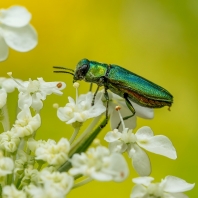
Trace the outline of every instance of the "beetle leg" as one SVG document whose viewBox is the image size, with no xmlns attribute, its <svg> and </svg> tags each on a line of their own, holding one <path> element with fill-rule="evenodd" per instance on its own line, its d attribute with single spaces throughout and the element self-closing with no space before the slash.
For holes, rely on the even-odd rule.
<svg viewBox="0 0 198 198">
<path fill-rule="evenodd" d="M 131 115 L 123 117 L 123 120 L 126 120 L 134 116 L 134 114 Z M 119 128 L 121 124 L 121 120 L 116 128 L 116 129 L 120 129 Z"/>
<path fill-rule="evenodd" d="M 109 101 L 109 97 L 106 86 L 105 89 L 104 96 L 106 100 L 106 123 L 105 124 L 100 126 L 100 128 L 101 128 L 105 127 L 108 122 L 108 111 Z"/>
<path fill-rule="evenodd" d="M 127 106 L 132 113 L 132 115 L 127 116 L 123 117 L 123 120 L 126 120 L 134 116 L 135 114 L 135 110 L 133 106 L 129 100 L 128 98 L 128 94 L 124 94 L 124 98 Z M 121 123 L 121 120 L 116 128 L 118 129 Z"/>
<path fill-rule="evenodd" d="M 89 91 L 91 92 L 92 91 L 93 83 L 90 83 L 90 86 Z"/>
<path fill-rule="evenodd" d="M 127 106 L 132 113 L 132 116 L 136 115 L 135 114 L 135 110 L 133 106 L 129 100 L 128 98 L 128 94 L 124 94 L 125 101 Z"/>
<path fill-rule="evenodd" d="M 93 106 L 95 101 L 95 98 L 100 87 L 101 86 L 98 86 L 94 94 L 92 101 L 91 106 Z"/>
</svg>

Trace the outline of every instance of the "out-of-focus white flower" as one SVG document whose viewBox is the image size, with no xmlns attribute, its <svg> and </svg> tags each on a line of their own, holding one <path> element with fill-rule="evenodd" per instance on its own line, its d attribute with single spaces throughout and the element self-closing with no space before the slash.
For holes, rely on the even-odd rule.
<svg viewBox="0 0 198 198">
<path fill-rule="evenodd" d="M 19 149 L 17 152 L 17 157 L 15 161 L 15 168 L 14 170 L 15 174 L 19 175 L 23 174 L 24 170 L 27 168 L 29 168 L 33 166 L 35 161 L 34 158 L 34 156 L 29 155 L 24 152 L 23 150 Z"/>
<path fill-rule="evenodd" d="M 17 84 L 13 79 L 9 78 L 0 78 L 0 109 L 6 104 L 7 100 L 7 93 L 10 93 L 14 91 L 14 90 L 17 86 Z M 17 79 L 17 81 L 21 82 L 21 80 Z"/>
<path fill-rule="evenodd" d="M 110 115 L 110 122 L 111 128 L 112 130 L 116 128 L 117 128 L 118 124 L 119 124 L 120 120 L 119 116 L 115 109 L 115 106 L 121 106 L 121 110 L 120 111 L 123 117 L 129 116 L 133 114 L 132 113 L 127 106 L 124 98 L 122 98 L 119 96 L 109 91 L 108 90 L 109 98 L 109 107 L 108 112 Z M 124 121 L 126 127 L 132 129 L 134 129 L 136 126 L 136 122 L 137 116 L 146 119 L 152 119 L 154 116 L 154 110 L 151 108 L 143 107 L 131 101 L 130 101 L 134 108 L 136 112 L 134 116 Z M 121 124 L 119 128 L 122 132 L 123 129 Z M 102 90 L 101 92 L 103 93 L 104 91 Z"/>
<path fill-rule="evenodd" d="M 30 168 L 26 168 L 24 171 L 24 175 L 21 181 L 21 185 L 24 186 L 26 186 L 30 184 L 31 183 L 37 183 L 39 179 L 39 171 L 37 169 L 33 169 L 33 167 L 28 167 Z"/>
<path fill-rule="evenodd" d="M 13 126 L 12 131 L 15 132 L 16 136 L 21 137 L 23 137 L 31 135 L 40 127 L 41 123 L 41 119 L 39 114 L 36 114 L 33 118 L 32 116 L 29 108 L 28 105 L 24 105 L 24 106 L 21 112 L 19 112 L 17 116 L 17 120 L 16 120 L 14 125 Z"/>
<path fill-rule="evenodd" d="M 36 149 L 40 147 L 40 146 L 43 147 L 46 143 L 46 141 L 44 140 L 40 140 L 36 141 L 35 139 L 31 138 L 29 138 L 27 143 L 28 147 L 31 151 L 35 153 Z"/>
<path fill-rule="evenodd" d="M 61 191 L 59 191 L 55 188 L 54 187 L 52 183 L 50 182 L 45 182 L 42 186 L 38 186 L 32 185 L 32 184 L 26 187 L 25 190 L 30 196 L 32 198 L 65 198 L 65 194 Z"/>
<path fill-rule="evenodd" d="M 136 184 L 133 189 L 131 194 L 130 198 L 148 198 L 152 197 L 163 198 L 188 198 L 188 196 L 184 195 L 183 192 L 190 190 L 194 187 L 195 184 L 192 184 L 188 183 L 184 180 L 174 176 L 168 176 L 159 183 L 150 183 L 155 179 L 151 177 L 144 177 L 134 178 L 132 181 Z"/>
<path fill-rule="evenodd" d="M 29 23 L 31 19 L 31 15 L 25 7 L 19 6 L 13 6 L 7 9 L 0 9 L 0 61 L 1 61 L 5 60 L 8 56 L 9 52 L 9 47 L 17 51 L 22 52 L 26 52 L 32 49 L 37 45 L 38 41 L 37 34 L 34 28 Z"/>
<path fill-rule="evenodd" d="M 46 142 L 41 142 L 43 143 L 38 142 L 38 145 L 33 145 L 34 143 L 29 142 L 29 146 L 30 145 L 33 147 L 31 148 L 36 148 L 35 151 L 35 155 L 36 155 L 35 159 L 40 160 L 46 161 L 48 164 L 53 165 L 62 165 L 68 158 L 68 154 L 70 149 L 70 145 L 69 141 L 65 138 L 61 138 L 57 144 L 54 140 L 47 139 L 49 140 Z M 34 142 L 33 139 L 32 142 Z"/>
<path fill-rule="evenodd" d="M 9 186 L 4 186 L 3 189 L 2 194 L 2 198 L 20 198 L 18 197 L 22 198 L 26 198 L 27 197 L 25 192 L 21 190 L 18 190 L 13 184 Z"/>
<path fill-rule="evenodd" d="M 67 85 L 63 82 L 46 82 L 42 79 L 44 78 L 36 78 L 39 80 L 33 80 L 33 82 L 30 78 L 29 81 L 20 82 L 16 80 L 12 77 L 12 73 L 8 73 L 8 74 L 18 85 L 17 87 L 20 93 L 19 92 L 19 96 L 18 105 L 21 110 L 26 104 L 29 108 L 30 106 L 34 109 L 35 109 L 38 113 L 43 106 L 43 105 L 42 101 L 45 100 L 47 95 L 51 95 L 53 93 L 58 95 L 62 95 L 63 93 L 59 90 L 63 90 L 66 86 Z"/>
<path fill-rule="evenodd" d="M 5 132 L 1 134 L 0 135 L 0 148 L 8 152 L 11 152 L 12 153 L 16 151 L 18 147 L 20 140 L 20 138 L 16 136 L 14 132 L 12 131 L 8 131 L 6 132 Z"/>
<path fill-rule="evenodd" d="M 3 157 L 1 150 L 0 153 L 0 177 L 2 177 L 12 173 L 12 171 L 14 168 L 14 164 L 12 159 L 8 157 Z"/>
<path fill-rule="evenodd" d="M 67 174 L 69 173 L 63 172 L 61 173 L 57 171 L 53 172 L 50 172 L 46 169 L 45 169 L 40 172 L 39 177 L 42 182 L 42 183 L 49 182 L 50 182 L 53 187 L 58 191 L 62 191 L 65 195 L 70 191 L 73 185 L 74 181 L 73 177 L 69 175 Z"/>
<path fill-rule="evenodd" d="M 122 153 L 126 151 L 127 151 L 128 154 L 131 159 L 132 157 L 132 162 L 133 166 L 138 173 L 138 174 L 142 176 L 146 176 L 150 174 L 151 170 L 150 161 L 145 151 L 140 148 L 141 147 L 148 151 L 153 152 L 153 153 L 165 156 L 171 159 L 176 159 L 177 155 L 176 156 L 176 151 L 170 140 L 165 136 L 161 135 L 158 135 L 154 136 L 153 132 L 150 127 L 145 126 L 137 130 L 136 134 L 132 133 L 132 131 L 127 128 L 124 129 L 122 133 L 120 132 L 116 129 L 107 133 L 104 139 L 108 142 L 109 142 L 109 148 L 111 152 L 117 152 Z"/>
<path fill-rule="evenodd" d="M 66 122 L 67 124 L 71 124 L 75 122 L 80 122 L 80 123 L 84 122 L 88 119 L 91 118 L 96 117 L 102 114 L 106 109 L 101 100 L 101 97 L 97 96 L 95 102 L 93 106 L 91 105 L 93 97 L 93 94 L 90 92 L 86 93 L 88 94 L 83 94 L 78 97 L 77 98 L 76 103 L 75 100 L 73 98 L 69 97 L 68 96 L 69 103 L 67 103 L 65 107 L 62 107 L 58 108 L 57 113 L 58 118 L 62 121 Z"/>
<path fill-rule="evenodd" d="M 78 154 L 74 154 L 71 160 L 72 166 L 72 168 L 68 172 L 72 175 L 82 174 L 84 175 L 100 181 L 108 181 L 112 180 L 118 182 L 122 181 L 127 177 L 129 172 L 127 164 L 124 158 L 121 154 L 117 153 L 110 153 L 109 149 L 106 148 L 101 146 L 99 146 L 95 149 L 96 148 L 91 148 L 85 153 Z"/>
</svg>

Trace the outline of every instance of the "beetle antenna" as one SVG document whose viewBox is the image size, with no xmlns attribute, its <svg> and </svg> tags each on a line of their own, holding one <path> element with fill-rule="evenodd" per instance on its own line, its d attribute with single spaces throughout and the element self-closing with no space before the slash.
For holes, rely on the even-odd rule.
<svg viewBox="0 0 198 198">
<path fill-rule="evenodd" d="M 74 74 L 70 72 L 62 71 L 54 71 L 54 73 L 66 73 L 70 74 L 74 76 Z"/>
<path fill-rule="evenodd" d="M 59 66 L 53 66 L 53 68 L 58 69 L 69 70 L 73 72 L 75 71 L 72 69 L 67 68 Z"/>
</svg>

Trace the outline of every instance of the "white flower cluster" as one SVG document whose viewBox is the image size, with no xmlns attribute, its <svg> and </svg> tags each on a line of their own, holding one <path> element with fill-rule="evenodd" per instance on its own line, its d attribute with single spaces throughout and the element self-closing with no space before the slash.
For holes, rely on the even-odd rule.
<svg viewBox="0 0 198 198">
<path fill-rule="evenodd" d="M 59 197 L 63 197 L 72 189 L 74 178 L 66 173 L 61 173 L 56 170 L 61 165 L 68 159 L 68 155 L 70 148 L 70 144 L 67 139 L 63 138 L 57 143 L 53 140 L 43 141 L 37 141 L 34 139 L 36 132 L 41 125 L 41 117 L 39 113 L 43 106 L 43 102 L 46 98 L 46 96 L 54 93 L 62 96 L 61 90 L 66 86 L 64 82 L 45 82 L 42 78 L 38 78 L 38 80 L 34 80 L 24 81 L 13 78 L 9 72 L 11 79 L 4 78 L 0 78 L 0 99 L 1 103 L 0 110 L 1 120 L 4 130 L 0 135 L 0 184 L 2 187 L 2 197 Z M 5 108 L 7 104 L 7 94 L 12 92 L 15 88 L 19 90 L 18 101 L 19 112 L 15 122 L 11 128 L 9 125 L 9 118 L 7 108 Z M 40 171 L 44 164 L 50 165 L 51 169 L 44 169 Z"/>
<path fill-rule="evenodd" d="M 110 150 L 104 147 L 100 146 L 99 145 L 96 149 L 94 148 L 90 148 L 86 153 L 78 154 L 74 154 L 71 160 L 72 166 L 72 167 L 69 172 L 72 175 L 76 175 L 81 174 L 88 177 L 101 181 L 109 181 L 111 180 L 119 182 L 124 180 L 128 175 L 129 172 L 127 164 L 124 158 L 121 154 L 117 153 L 110 153 Z"/>
</svg>

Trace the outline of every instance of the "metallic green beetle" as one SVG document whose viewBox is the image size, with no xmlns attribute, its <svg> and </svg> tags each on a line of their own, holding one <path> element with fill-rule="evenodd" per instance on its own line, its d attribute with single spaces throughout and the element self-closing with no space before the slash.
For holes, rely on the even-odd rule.
<svg viewBox="0 0 198 198">
<path fill-rule="evenodd" d="M 97 93 L 100 87 L 103 86 L 105 90 L 104 95 L 107 101 L 107 105 L 106 118 L 108 121 L 108 106 L 109 98 L 107 90 L 109 90 L 116 94 L 125 99 L 126 104 L 132 113 L 132 115 L 126 117 L 123 119 L 127 119 L 131 117 L 135 114 L 135 110 L 131 104 L 130 100 L 142 106 L 150 108 L 160 108 L 164 106 L 168 106 L 169 110 L 173 102 L 173 97 L 167 90 L 156 84 L 140 76 L 117 65 L 111 64 L 100 63 L 95 61 L 90 61 L 87 59 L 82 59 L 77 65 L 75 70 L 69 69 L 62 67 L 54 66 L 54 68 L 59 69 L 70 70 L 71 72 L 59 70 L 53 72 L 68 73 L 74 75 L 73 80 L 74 82 L 78 80 L 84 80 L 84 81 L 97 84 L 98 86 L 93 98 L 92 105 L 94 105 L 94 101 Z"/>
</svg>

